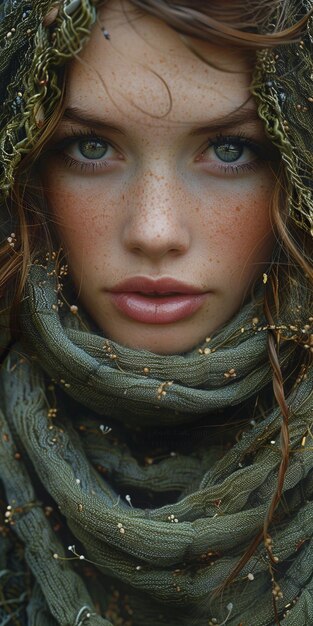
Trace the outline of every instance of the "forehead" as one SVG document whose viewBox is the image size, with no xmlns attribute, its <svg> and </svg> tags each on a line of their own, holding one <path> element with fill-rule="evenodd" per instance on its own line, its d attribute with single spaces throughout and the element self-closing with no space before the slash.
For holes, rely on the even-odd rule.
<svg viewBox="0 0 313 626">
<path fill-rule="evenodd" d="M 154 119 L 164 122 L 200 123 L 205 119 L 224 116 L 241 106 L 249 97 L 249 86 L 251 79 L 251 72 L 248 61 L 240 51 L 223 46 L 219 46 L 181 36 L 163 22 L 147 14 L 140 13 L 127 3 L 120 4 L 120 0 L 113 0 L 99 11 L 99 23 L 95 24 L 89 41 L 78 59 L 71 62 L 68 78 L 66 102 L 68 106 L 76 106 L 104 116 L 111 115 L 113 111 L 117 118 L 128 116 L 130 121 L 151 124 Z M 110 41 L 104 38 L 100 25 L 110 33 Z M 249 108 L 255 107 L 251 100 Z"/>
</svg>

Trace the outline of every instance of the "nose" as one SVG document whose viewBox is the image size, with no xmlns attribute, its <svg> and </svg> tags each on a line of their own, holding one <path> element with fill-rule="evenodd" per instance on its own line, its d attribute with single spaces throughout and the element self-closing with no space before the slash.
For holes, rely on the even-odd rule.
<svg viewBox="0 0 313 626">
<path fill-rule="evenodd" d="M 176 179 L 167 175 L 160 175 L 148 170 L 136 183 L 128 193 L 127 214 L 124 231 L 124 244 L 130 252 L 147 257 L 154 260 L 158 260 L 169 254 L 174 256 L 185 254 L 188 250 L 192 239 L 187 217 L 189 212 L 185 209 L 184 194 L 181 183 Z"/>
</svg>

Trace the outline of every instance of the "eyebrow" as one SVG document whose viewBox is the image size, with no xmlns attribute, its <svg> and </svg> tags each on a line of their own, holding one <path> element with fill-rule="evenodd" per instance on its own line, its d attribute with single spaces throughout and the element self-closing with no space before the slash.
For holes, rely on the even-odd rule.
<svg viewBox="0 0 313 626">
<path fill-rule="evenodd" d="M 198 128 L 192 131 L 191 135 L 196 136 L 205 133 L 215 132 L 219 130 L 226 130 L 233 127 L 259 122 L 262 126 L 262 121 L 258 115 L 257 110 L 254 108 L 249 107 L 249 108 L 243 106 L 220 118 L 216 118 L 214 119 L 206 125 Z"/>
<path fill-rule="evenodd" d="M 85 126 L 104 129 L 104 130 L 109 129 L 124 135 L 125 133 L 122 129 L 114 126 L 107 121 L 97 118 L 97 116 L 91 115 L 87 112 L 79 109 L 75 107 L 66 108 L 60 121 L 69 120 Z"/>
<path fill-rule="evenodd" d="M 262 122 L 255 108 L 241 106 L 234 111 L 220 118 L 216 118 L 204 126 L 201 126 L 195 129 L 191 133 L 192 136 L 197 136 L 202 134 L 215 132 L 219 130 L 225 130 L 228 128 L 239 126 L 253 122 L 258 122 L 261 124 Z M 123 135 L 126 134 L 124 130 L 109 123 L 109 121 L 102 119 L 76 107 L 69 107 L 65 109 L 62 120 L 69 120 L 82 125 L 97 128 L 104 130 L 110 130 Z"/>
</svg>

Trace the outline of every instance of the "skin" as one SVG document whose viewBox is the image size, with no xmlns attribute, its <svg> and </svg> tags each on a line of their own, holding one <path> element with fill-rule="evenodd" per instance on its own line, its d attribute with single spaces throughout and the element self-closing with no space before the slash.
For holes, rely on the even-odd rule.
<svg viewBox="0 0 313 626">
<path fill-rule="evenodd" d="M 82 110 L 92 118 L 92 124 L 88 124 L 64 117 L 49 144 L 42 165 L 42 180 L 54 223 L 68 259 L 71 274 L 81 302 L 106 336 L 124 345 L 163 354 L 181 353 L 193 348 L 231 318 L 244 302 L 253 282 L 261 277 L 271 257 L 274 241 L 269 209 L 274 183 L 272 148 L 265 136 L 261 121 L 247 119 L 256 106 L 249 94 L 250 69 L 241 52 L 194 40 L 190 42 L 215 68 L 196 57 L 179 35 L 162 22 L 147 15 L 139 16 L 130 5 L 114 0 L 100 11 L 100 23 L 110 32 L 110 40 L 105 39 L 97 23 L 79 60 L 74 60 L 69 68 L 65 106 Z M 109 293 L 118 282 L 134 276 L 158 278 L 170 277 L 195 286 L 208 294 L 199 310 L 182 320 L 168 324 L 147 324 L 133 320 L 115 308 Z M 220 136 L 235 137 L 237 144 L 247 137 L 261 148 L 257 151 L 244 144 L 243 153 L 233 164 L 221 160 L 210 143 L 221 141 Z M 93 132 L 108 151 L 101 159 L 85 158 L 87 137 L 72 135 Z M 244 121 L 223 129 L 224 119 L 244 104 Z M 195 134 L 196 129 L 214 124 L 214 128 Z M 107 128 L 98 128 L 96 119 L 108 124 Z"/>
</svg>

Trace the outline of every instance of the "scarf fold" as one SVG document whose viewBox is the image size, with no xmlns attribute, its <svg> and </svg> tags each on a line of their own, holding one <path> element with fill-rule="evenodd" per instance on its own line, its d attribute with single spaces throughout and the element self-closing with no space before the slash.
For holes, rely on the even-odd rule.
<svg viewBox="0 0 313 626">
<path fill-rule="evenodd" d="M 49 375 L 65 388 L 67 393 L 80 402 L 82 389 L 84 389 L 84 404 L 101 415 L 105 403 L 105 412 L 120 420 L 147 426 L 172 423 L 174 410 L 176 423 L 190 421 L 190 414 L 201 414 L 242 403 L 271 381 L 272 375 L 266 351 L 266 323 L 259 321 L 260 304 L 247 305 L 237 315 L 232 326 L 227 326 L 213 339 L 186 355 L 163 356 L 144 351 L 130 350 L 102 337 L 71 328 L 70 315 L 58 311 L 59 292 L 52 266 L 34 265 L 31 269 L 31 279 L 28 294 L 24 301 L 21 317 L 22 330 L 27 342 L 27 348 L 40 355 L 41 365 Z M 289 351 L 286 344 L 284 361 L 288 360 Z M 60 316 L 64 318 L 65 327 L 62 327 Z"/>
<path fill-rule="evenodd" d="M 269 563 L 267 550 L 262 544 L 219 600 L 214 599 L 213 592 L 223 583 L 262 526 L 276 485 L 281 456 L 279 435 L 281 418 L 279 408 L 268 406 L 261 418 L 241 425 L 242 434 L 224 447 L 218 438 L 200 441 L 190 455 L 179 449 L 143 461 L 134 454 L 128 435 L 138 432 L 144 439 L 152 425 L 191 429 L 204 424 L 207 430 L 224 408 L 240 405 L 244 399 L 264 395 L 271 377 L 266 350 L 267 327 L 256 304 L 247 304 L 223 330 L 189 354 L 167 357 L 131 350 L 80 328 L 80 321 L 62 301 L 55 270 L 36 264 L 31 268 L 28 287 L 21 313 L 22 341 L 13 347 L 3 367 L 0 422 L 0 473 L 9 506 L 6 513 L 7 528 L 25 545 L 25 559 L 36 582 L 27 605 L 27 624 L 59 626 L 108 626 L 121 624 L 136 626 L 206 626 L 210 624 L 269 626 L 275 623 L 274 603 L 282 624 L 299 626 L 305 613 L 313 620 L 312 591 L 313 463 L 311 427 L 312 415 L 312 376 L 310 372 L 293 386 L 287 400 L 291 410 L 290 433 L 290 461 L 283 489 L 284 494 L 269 531 L 274 565 Z M 287 367 L 291 341 L 284 341 L 281 347 L 282 366 Z M 162 496 L 164 502 L 155 507 L 153 498 Z M 139 506 L 143 495 L 152 506 Z M 257 370 L 251 374 L 252 358 Z M 167 494 L 175 492 L 174 502 Z"/>
</svg>

